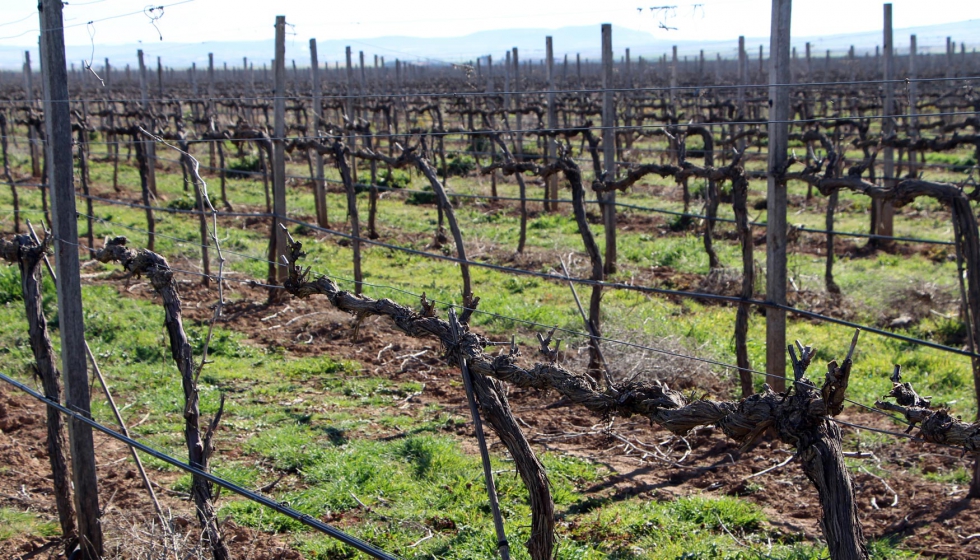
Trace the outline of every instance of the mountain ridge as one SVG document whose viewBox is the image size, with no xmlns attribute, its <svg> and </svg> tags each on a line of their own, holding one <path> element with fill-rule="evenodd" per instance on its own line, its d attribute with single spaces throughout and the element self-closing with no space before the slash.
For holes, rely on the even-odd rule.
<svg viewBox="0 0 980 560">
<path fill-rule="evenodd" d="M 553 36 L 556 59 L 560 62 L 565 54 L 573 63 L 577 52 L 584 59 L 599 59 L 600 36 L 599 25 L 555 28 L 537 28 L 487 30 L 459 37 L 429 38 L 390 36 L 361 40 L 317 39 L 319 59 L 331 65 L 344 60 L 344 49 L 349 44 L 353 52 L 364 51 L 367 65 L 373 65 L 375 53 L 391 64 L 396 58 L 418 64 L 445 64 L 469 62 L 490 53 L 497 65 L 510 47 L 518 46 L 521 60 L 540 60 L 544 57 L 546 36 Z M 189 68 L 192 62 L 205 69 L 209 52 L 214 53 L 216 66 L 240 67 L 244 56 L 258 68 L 271 62 L 274 41 L 268 40 L 190 43 L 159 43 L 95 45 L 93 66 L 100 69 L 106 56 L 115 68 L 137 67 L 136 51 L 143 48 L 148 66 L 155 68 L 157 55 L 166 67 Z M 673 45 L 678 45 L 679 56 L 696 57 L 703 49 L 707 58 L 712 61 L 718 52 L 724 58 L 733 58 L 737 50 L 737 38 L 711 41 L 680 41 L 671 39 L 665 31 L 659 35 L 619 26 L 613 26 L 613 45 L 618 59 L 628 47 L 634 59 L 643 56 L 649 60 L 670 52 Z M 894 30 L 897 52 L 907 52 L 909 34 L 916 34 L 920 53 L 944 53 L 947 35 L 959 42 L 969 38 L 965 45 L 971 51 L 979 45 L 980 19 Z M 828 48 L 836 56 L 841 56 L 853 44 L 859 56 L 874 52 L 875 46 L 881 44 L 881 31 L 865 32 L 793 38 L 793 45 L 802 53 L 805 43 L 810 42 L 814 56 L 824 56 Z M 35 68 L 38 60 L 36 48 L 0 46 L 0 70 L 18 70 L 22 67 L 24 50 L 31 50 Z M 306 40 L 289 40 L 287 44 L 287 57 L 301 67 L 308 67 L 309 49 Z M 93 54 L 92 45 L 71 45 L 66 47 L 67 60 L 78 68 Z M 746 37 L 750 57 L 757 57 L 760 44 L 768 52 L 768 37 Z"/>
</svg>

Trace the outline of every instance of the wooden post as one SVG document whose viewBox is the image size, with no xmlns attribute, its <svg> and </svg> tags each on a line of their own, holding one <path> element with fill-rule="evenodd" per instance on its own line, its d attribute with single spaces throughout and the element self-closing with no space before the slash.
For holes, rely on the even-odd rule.
<svg viewBox="0 0 980 560">
<path fill-rule="evenodd" d="M 763 45 L 759 45 L 759 83 L 761 83 L 765 76 L 764 67 L 764 54 Z M 770 59 L 774 56 L 770 53 Z"/>
<path fill-rule="evenodd" d="M 75 197 L 73 180 L 72 136 L 63 27 L 63 3 L 59 0 L 42 0 L 39 4 L 39 22 L 41 31 L 43 91 L 48 155 L 48 172 L 52 203 L 52 224 L 55 241 L 55 257 L 58 279 L 56 283 L 61 344 L 62 366 L 66 406 L 86 416 L 90 415 L 89 385 L 85 347 Z M 91 428 L 75 419 L 68 422 L 75 502 L 82 556 L 85 560 L 96 560 L 104 554 L 93 439 Z"/>
<path fill-rule="evenodd" d="M 31 160 L 32 177 L 41 177 L 43 172 L 41 165 L 41 158 L 37 133 L 33 125 L 28 125 L 28 141 Z M 30 55 L 30 51 L 25 51 L 24 73 L 25 87 L 25 96 L 28 104 L 31 108 L 35 108 L 35 100 L 33 82 L 33 78 Z"/>
<path fill-rule="evenodd" d="M 163 81 L 163 69 L 162 64 L 161 57 L 157 56 L 157 70 L 158 92 L 158 102 L 162 102 L 164 94 Z"/>
<path fill-rule="evenodd" d="M 352 52 L 349 45 L 346 48 L 346 67 L 347 89 L 346 106 L 347 118 L 351 124 L 356 124 L 356 118 L 354 100 L 353 70 L 352 61 Z M 356 148 L 355 141 L 355 131 L 352 129 L 349 133 L 347 142 L 351 152 L 351 156 L 350 163 L 353 183 L 358 183 L 356 158 L 353 156 L 353 152 Z"/>
<path fill-rule="evenodd" d="M 493 62 L 492 55 L 487 55 L 487 73 L 486 92 L 489 94 L 493 93 L 494 89 L 493 68 Z"/>
<path fill-rule="evenodd" d="M 79 172 L 79 176 L 86 205 L 86 221 L 87 225 L 86 242 L 90 258 L 94 251 L 93 210 L 93 203 L 90 197 L 88 171 L 86 140 L 87 129 L 83 126 L 80 126 L 77 133 Z"/>
<path fill-rule="evenodd" d="M 670 79 L 669 86 L 670 88 L 668 93 L 672 112 L 676 112 L 676 110 L 673 106 L 675 99 L 675 89 L 677 86 L 677 68 L 678 62 L 677 47 L 675 44 L 672 48 L 672 61 L 670 69 Z"/>
<path fill-rule="evenodd" d="M 519 51 L 517 47 L 513 47 L 512 52 L 513 74 L 514 83 L 512 100 L 516 114 L 515 115 L 516 130 L 515 157 L 518 162 L 523 162 L 523 144 L 522 121 L 522 115 L 520 111 L 520 97 L 519 93 L 521 89 L 520 76 Z"/>
<path fill-rule="evenodd" d="M 312 136 L 318 138 L 322 120 L 322 111 L 321 88 L 318 61 L 317 47 L 315 38 L 311 38 L 309 42 L 310 47 L 312 92 L 312 113 L 310 121 L 312 125 Z M 318 150 L 314 150 L 315 166 L 314 194 L 318 225 L 322 227 L 329 227 L 325 192 L 324 173 L 324 166 L 322 154 Z"/>
<path fill-rule="evenodd" d="M 548 93 L 547 97 L 548 107 L 547 116 L 549 129 L 554 130 L 558 128 L 554 70 L 553 38 L 547 35 L 546 40 L 546 68 Z M 558 211 L 558 174 L 552 174 L 547 180 L 544 198 L 553 200 L 545 203 L 545 208 L 554 211 Z M 547 139 L 547 164 L 554 163 L 557 153 L 557 141 L 555 136 L 549 135 Z"/>
<path fill-rule="evenodd" d="M 347 119 L 351 122 L 354 122 L 353 103 L 353 79 L 352 56 L 352 52 L 350 46 L 346 46 L 345 52 L 346 56 L 346 89 L 345 110 Z"/>
<path fill-rule="evenodd" d="M 748 66 L 747 53 L 745 47 L 745 36 L 739 36 L 738 43 L 738 51 L 737 82 L 739 86 L 737 89 L 737 120 L 743 122 L 745 121 L 747 115 L 746 108 L 746 86 L 748 83 Z M 744 151 L 745 147 L 745 142 L 744 138 L 739 138 L 736 142 L 737 149 L 740 153 Z M 744 128 L 743 124 L 736 125 L 736 132 L 741 133 Z"/>
<path fill-rule="evenodd" d="M 620 145 L 617 151 L 618 157 L 622 155 L 625 150 L 631 150 L 633 145 L 633 139 L 634 135 L 632 127 L 633 123 L 632 114 L 632 105 L 629 92 L 625 91 L 622 96 L 624 107 L 624 117 L 625 133 L 624 140 Z M 625 49 L 625 75 L 626 79 L 625 88 L 630 91 L 634 86 L 632 70 L 630 48 Z"/>
<path fill-rule="evenodd" d="M 917 37 L 913 33 L 910 37 L 909 66 L 908 70 L 909 86 L 909 90 L 908 109 L 910 116 L 911 129 L 909 134 L 914 137 L 918 137 L 918 128 L 917 105 L 917 69 L 916 65 L 917 53 Z M 911 167 L 913 161 L 910 154 L 909 161 Z M 909 172 L 913 172 L 912 167 Z"/>
<path fill-rule="evenodd" d="M 285 232 L 280 226 L 286 216 L 285 167 L 284 139 L 285 135 L 285 24 L 285 16 L 276 16 L 275 53 L 275 66 L 274 70 L 275 84 L 274 112 L 273 165 L 273 208 L 272 241 L 274 245 L 274 259 L 276 263 L 276 282 L 283 282 L 288 276 L 288 266 L 282 262 L 281 256 L 287 254 L 287 241 Z"/>
<path fill-rule="evenodd" d="M 954 47 L 951 37 L 948 36 L 946 39 L 946 54 L 945 77 L 948 78 L 952 78 L 954 75 L 953 59 Z"/>
<path fill-rule="evenodd" d="M 960 42 L 960 48 L 959 67 L 960 75 L 967 75 L 966 51 L 965 42 Z"/>
<path fill-rule="evenodd" d="M 105 94 L 105 105 L 107 110 L 106 121 L 110 130 L 114 125 L 114 112 L 116 104 L 113 98 L 112 89 L 112 70 L 109 59 L 105 57 L 105 86 L 104 90 Z M 107 156 L 111 157 L 113 165 L 113 188 L 115 192 L 121 192 L 118 181 L 119 161 L 119 150 L 122 136 L 113 132 L 106 135 L 107 140 L 111 141 L 111 144 L 107 145 L 106 150 Z"/>
<path fill-rule="evenodd" d="M 405 128 L 406 134 L 410 131 L 409 121 L 409 113 L 407 109 L 407 104 L 404 96 L 397 98 L 396 107 L 401 110 L 405 120 Z M 407 67 L 398 59 L 396 59 L 396 92 L 401 93 L 405 91 L 402 84 L 402 78 L 403 70 Z M 397 114 L 394 114 L 394 129 L 397 134 Z M 390 138 L 389 143 L 395 140 L 395 138 Z"/>
<path fill-rule="evenodd" d="M 140 105 L 145 109 L 147 104 L 146 85 L 146 66 L 143 61 L 143 49 L 136 50 L 136 56 L 139 60 L 140 70 Z"/>
<path fill-rule="evenodd" d="M 215 77 L 214 68 L 214 58 L 213 53 L 208 53 L 208 84 L 207 88 L 208 102 L 206 106 L 206 119 L 212 119 L 215 117 L 214 112 L 214 94 Z M 209 148 L 209 165 L 213 170 L 216 166 L 216 142 L 212 141 L 208 142 Z"/>
<path fill-rule="evenodd" d="M 806 64 L 805 69 L 806 81 L 810 82 L 812 79 L 811 51 L 811 42 L 806 42 L 805 46 L 805 50 Z"/>
<path fill-rule="evenodd" d="M 613 57 L 611 29 L 611 24 L 602 24 L 601 29 L 602 53 L 602 84 L 603 94 L 602 117 L 602 139 L 605 179 L 609 181 L 615 180 L 616 172 L 615 153 L 615 108 L 613 86 Z M 616 272 L 616 223 L 615 190 L 599 196 L 602 203 L 602 212 L 605 235 L 605 248 L 604 273 L 608 275 Z"/>
<path fill-rule="evenodd" d="M 895 126 L 894 117 L 894 90 L 889 81 L 894 78 L 892 16 L 892 4 L 887 2 L 884 6 L 884 28 L 883 32 L 884 52 L 883 85 L 885 96 L 882 126 L 882 131 L 884 138 L 893 135 Z M 894 229 L 894 204 L 890 201 L 882 201 L 876 200 L 878 221 L 874 233 L 883 236 L 892 236 Z M 894 148 L 887 144 L 883 147 L 883 184 L 886 188 L 894 186 L 898 182 L 895 178 L 894 153 Z M 885 247 L 891 244 L 890 240 L 878 239 L 875 245 Z"/>
<path fill-rule="evenodd" d="M 373 159 L 369 163 L 370 174 L 369 179 L 370 190 L 369 199 L 369 237 L 373 239 L 377 238 L 376 227 L 376 211 L 378 195 L 377 186 L 377 161 Z M 366 96 L 368 94 L 366 73 L 365 56 L 363 51 L 359 51 L 360 76 L 359 93 L 359 104 L 361 108 L 360 116 L 370 128 L 371 125 L 371 115 L 369 111 Z M 374 150 L 373 137 L 369 127 L 362 138 L 362 143 L 369 150 Z M 356 160 L 352 158 L 352 164 L 355 168 L 354 176 L 356 181 Z M 440 136 L 440 145 L 442 145 L 443 136 Z M 350 146 L 354 149 L 354 142 Z"/>
<path fill-rule="evenodd" d="M 678 108 L 676 105 L 676 90 L 677 84 L 678 62 L 677 45 L 672 45 L 672 59 L 670 71 L 668 97 L 669 101 L 669 110 L 666 112 L 670 121 L 676 124 L 676 116 L 678 112 Z M 668 139 L 668 156 L 670 161 L 674 163 L 679 163 L 678 158 L 678 147 L 675 136 Z M 688 209 L 688 205 L 687 190 L 685 186 L 685 209 L 685 213 Z"/>
<path fill-rule="evenodd" d="M 144 113 L 143 118 L 149 119 L 142 124 L 151 132 L 155 132 L 155 128 L 152 117 L 148 95 L 148 85 L 147 70 L 144 61 L 143 51 L 140 49 L 138 52 L 140 95 L 141 95 L 141 107 Z M 150 192 L 155 198 L 157 195 L 155 176 L 155 143 L 151 140 L 141 140 L 144 145 L 144 156 L 147 160 L 147 185 Z"/>
<path fill-rule="evenodd" d="M 495 87 L 493 76 L 493 62 L 492 55 L 487 55 L 487 75 L 486 94 L 484 106 L 488 110 L 490 110 L 490 102 L 492 94 L 494 93 Z M 495 199 L 498 195 L 497 180 L 497 172 L 493 171 L 490 176 L 491 182 L 491 196 L 495 198 L 493 204 L 497 204 Z M 496 161 L 496 144 L 491 140 L 489 141 L 490 155 L 490 165 Z"/>
<path fill-rule="evenodd" d="M 511 51 L 507 50 L 505 55 L 504 74 L 504 107 L 505 111 L 510 109 L 511 104 L 510 103 L 511 80 L 510 80 L 512 64 L 511 57 Z"/>
<path fill-rule="evenodd" d="M 30 51 L 25 49 L 24 54 L 25 60 L 24 64 L 25 96 L 29 105 L 33 106 L 35 98 L 33 91 L 33 80 Z"/>
<path fill-rule="evenodd" d="M 786 254 L 787 200 L 786 183 L 782 176 L 788 154 L 788 122 L 790 114 L 789 84 L 791 80 L 790 63 L 790 42 L 791 0 L 772 0 L 769 88 L 769 151 L 767 197 L 767 274 L 766 291 L 767 301 L 781 305 L 786 305 L 787 259 Z M 767 366 L 767 382 L 777 392 L 785 390 L 786 358 L 786 312 L 781 309 L 768 308 L 766 312 L 767 340 L 766 344 Z"/>
<path fill-rule="evenodd" d="M 364 54 L 364 51 L 359 51 L 359 67 L 360 71 L 359 92 L 359 103 L 363 104 L 363 99 L 366 94 L 366 74 Z M 367 120 L 367 115 L 363 111 L 363 106 L 362 111 L 361 118 Z"/>
</svg>

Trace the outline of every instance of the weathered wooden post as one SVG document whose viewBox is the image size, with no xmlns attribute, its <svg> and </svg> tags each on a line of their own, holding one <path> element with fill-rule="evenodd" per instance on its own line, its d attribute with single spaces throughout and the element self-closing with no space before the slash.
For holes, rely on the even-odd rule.
<svg viewBox="0 0 980 560">
<path fill-rule="evenodd" d="M 955 49 L 955 46 L 950 36 L 946 37 L 946 38 L 946 54 L 945 77 L 950 78 L 954 77 L 954 70 L 953 57 Z"/>
<path fill-rule="evenodd" d="M 274 260 L 276 264 L 276 282 L 283 282 L 288 277 L 288 266 L 281 261 L 287 250 L 287 241 L 283 227 L 286 216 L 285 167 L 285 79 L 285 16 L 277 16 L 275 26 L 275 69 L 274 126 L 273 151 L 273 200 L 272 241 L 274 248 Z"/>
<path fill-rule="evenodd" d="M 504 108 L 505 112 L 510 109 L 511 73 L 512 64 L 511 59 L 511 50 L 505 51 L 504 66 L 503 100 Z"/>
<path fill-rule="evenodd" d="M 745 48 L 745 36 L 739 36 L 738 43 L 738 51 L 737 82 L 739 85 L 737 89 L 737 119 L 740 123 L 745 121 L 746 117 L 746 86 L 748 83 L 748 67 L 747 54 Z M 745 150 L 745 142 L 744 137 L 740 137 L 736 142 L 737 149 L 740 154 Z M 744 124 L 738 124 L 735 128 L 736 134 L 740 134 L 744 128 Z"/>
<path fill-rule="evenodd" d="M 882 135 L 886 138 L 894 134 L 894 94 L 891 82 L 894 76 L 892 26 L 892 4 L 887 2 L 884 6 L 884 27 L 883 31 L 884 59 L 883 77 L 884 101 L 882 128 Z M 876 199 L 874 202 L 877 212 L 871 213 L 878 218 L 872 233 L 882 236 L 892 237 L 894 229 L 894 206 L 892 202 Z M 889 144 L 885 144 L 882 154 L 883 172 L 883 185 L 887 188 L 896 185 L 894 159 L 894 148 Z M 887 239 L 877 239 L 871 238 L 872 245 L 884 247 L 891 245 L 891 241 Z"/>
<path fill-rule="evenodd" d="M 348 122 L 352 125 L 356 123 L 356 118 L 354 102 L 354 96 L 352 54 L 350 46 L 346 46 L 346 75 L 347 81 L 345 110 L 346 110 Z M 351 128 L 348 135 L 348 145 L 352 153 L 350 161 L 352 177 L 353 182 L 357 184 L 357 164 L 353 152 L 356 148 L 354 130 Z"/>
<path fill-rule="evenodd" d="M 206 117 L 209 119 L 215 119 L 214 108 L 215 107 L 214 98 L 215 93 L 214 90 L 215 81 L 214 64 L 214 58 L 213 53 L 208 53 L 208 84 L 207 89 L 208 101 L 206 105 Z M 216 166 L 216 142 L 208 142 L 209 148 L 209 165 L 213 170 Z"/>
<path fill-rule="evenodd" d="M 105 122 L 109 129 L 114 128 L 114 118 L 115 102 L 112 96 L 112 70 L 109 59 L 105 58 L 104 76 L 105 82 L 104 94 L 106 113 Z M 106 148 L 106 153 L 111 159 L 113 163 L 113 189 L 117 192 L 121 191 L 118 182 L 119 160 L 119 147 L 122 137 L 114 132 L 106 134 L 106 140 L 110 142 Z"/>
<path fill-rule="evenodd" d="M 911 125 L 909 132 L 910 137 L 914 139 L 918 139 L 918 122 L 917 111 L 918 99 L 917 94 L 918 90 L 917 83 L 917 38 L 914 34 L 910 36 L 910 45 L 908 67 L 908 76 L 909 80 L 908 91 L 908 103 L 909 121 Z M 915 159 L 916 154 L 910 150 L 908 154 L 909 172 L 910 177 L 917 177 L 917 167 Z"/>
<path fill-rule="evenodd" d="M 321 88 L 316 40 L 312 37 L 309 42 L 310 47 L 312 91 L 312 112 L 310 120 L 312 127 L 311 136 L 318 139 L 322 121 L 322 111 Z M 315 204 L 317 216 L 317 222 L 320 227 L 329 227 L 325 191 L 323 156 L 318 150 L 314 150 L 313 154 L 315 166 L 314 191 Z"/>
<path fill-rule="evenodd" d="M 513 89 L 512 102 L 514 106 L 516 128 L 515 157 L 518 162 L 523 162 L 523 142 L 522 119 L 522 114 L 520 110 L 520 97 L 519 92 L 521 91 L 520 74 L 519 53 L 517 47 L 513 47 L 512 52 L 513 75 L 514 85 Z"/>
<path fill-rule="evenodd" d="M 616 172 L 615 151 L 615 107 L 613 87 L 613 58 L 611 28 L 611 24 L 602 24 L 601 28 L 602 50 L 602 84 L 603 94 L 602 117 L 602 140 L 605 180 L 610 181 L 615 180 Z M 606 275 L 616 272 L 616 209 L 615 204 L 616 198 L 615 191 L 599 195 L 602 203 L 602 212 L 605 235 L 605 257 L 603 270 Z"/>
<path fill-rule="evenodd" d="M 144 62 L 143 50 L 139 49 L 137 55 L 138 55 L 141 105 L 145 127 L 151 132 L 155 132 L 155 126 L 148 95 L 148 84 L 147 69 Z M 148 139 L 144 140 L 140 140 L 143 144 L 144 156 L 147 160 L 146 173 L 148 187 L 154 198 L 157 196 L 157 192 L 155 178 L 155 166 L 156 162 L 155 153 L 155 142 L 151 140 Z"/>
<path fill-rule="evenodd" d="M 676 111 L 673 107 L 676 94 L 675 90 L 677 86 L 677 70 L 678 62 L 677 45 L 672 45 L 672 58 L 670 70 L 669 92 L 668 93 L 672 111 Z"/>
<path fill-rule="evenodd" d="M 86 416 L 90 416 L 90 402 L 81 290 L 73 166 L 71 124 L 63 26 L 63 3 L 59 0 L 42 0 L 39 4 L 39 22 L 41 31 L 42 71 L 49 184 L 51 188 L 53 233 L 55 238 L 55 260 L 58 273 L 57 292 L 63 375 L 66 406 Z M 102 557 L 103 545 L 94 446 L 91 427 L 73 418 L 69 423 L 69 443 L 72 461 L 72 477 L 82 559 L 96 560 Z"/>
<path fill-rule="evenodd" d="M 811 83 L 812 79 L 812 74 L 811 51 L 811 43 L 806 41 L 805 48 L 805 56 L 806 62 L 805 71 L 806 81 Z"/>
<path fill-rule="evenodd" d="M 163 81 L 163 70 L 161 56 L 157 56 L 157 71 L 158 93 L 158 103 L 162 103 L 164 94 Z"/>
<path fill-rule="evenodd" d="M 773 0 L 771 27 L 769 89 L 769 115 L 768 134 L 769 146 L 767 200 L 767 237 L 766 292 L 767 300 L 778 305 L 786 305 L 787 259 L 786 255 L 787 199 L 786 181 L 783 176 L 788 155 L 788 121 L 790 117 L 789 83 L 791 82 L 790 55 L 791 0 Z M 777 392 L 785 390 L 786 356 L 786 313 L 784 309 L 768 308 L 766 312 L 767 340 L 767 382 Z"/>
<path fill-rule="evenodd" d="M 492 55 L 487 55 L 487 70 L 486 101 L 484 104 L 489 111 L 489 102 L 495 89 L 493 74 L 493 62 Z M 495 198 L 498 196 L 497 183 L 497 171 L 491 172 L 491 196 Z M 490 152 L 490 164 L 492 165 L 496 159 L 496 144 L 492 140 L 489 142 Z"/>
<path fill-rule="evenodd" d="M 553 40 L 551 36 L 546 36 L 546 68 L 548 88 L 547 100 L 548 106 L 547 115 L 548 127 L 552 132 L 558 128 L 554 71 Z M 553 174 L 547 178 L 545 193 L 545 208 L 554 211 L 558 211 L 558 174 Z M 549 134 L 547 140 L 547 164 L 554 162 L 557 151 L 557 141 L 555 135 Z"/>
<path fill-rule="evenodd" d="M 42 173 L 42 169 L 40 159 L 39 141 L 34 125 L 28 125 L 28 141 L 30 152 L 32 172 L 32 177 L 41 177 Z M 25 85 L 25 94 L 28 105 L 33 109 L 35 106 L 35 96 L 33 90 L 33 76 L 30 55 L 30 51 L 25 51 L 24 73 Z"/>
<path fill-rule="evenodd" d="M 759 45 L 759 82 L 760 84 L 765 77 L 764 64 L 764 52 L 763 45 Z M 770 53 L 770 58 L 772 58 L 772 53 Z"/>
</svg>

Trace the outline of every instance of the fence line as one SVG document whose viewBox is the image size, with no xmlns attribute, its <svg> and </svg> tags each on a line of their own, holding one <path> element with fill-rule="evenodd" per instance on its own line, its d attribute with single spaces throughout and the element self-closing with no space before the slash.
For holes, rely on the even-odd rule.
<svg viewBox="0 0 980 560">
<path fill-rule="evenodd" d="M 842 85 L 871 85 L 884 84 L 903 85 L 915 83 L 966 81 L 980 80 L 980 76 L 963 76 L 957 77 L 918 78 L 834 81 L 830 82 L 799 82 L 784 84 L 760 83 L 756 84 L 692 85 L 597 88 L 566 88 L 522 91 L 523 90 L 501 91 L 466 91 L 426 92 L 395 94 L 368 93 L 358 94 L 323 94 L 319 96 L 322 100 L 335 99 L 391 99 L 421 97 L 498 97 L 508 95 L 520 96 L 533 95 L 544 95 L 549 93 L 584 94 L 599 94 L 608 91 L 616 93 L 690 91 L 694 92 L 745 88 L 752 89 L 766 89 L 772 86 L 796 88 L 817 88 Z M 199 103 L 229 101 L 264 101 L 271 100 L 272 96 L 238 96 L 232 97 L 210 96 L 161 98 L 148 98 L 146 102 L 154 103 L 195 102 Z M 130 98 L 76 98 L 68 102 L 111 103 L 135 103 L 143 101 Z M 292 94 L 280 96 L 286 100 L 313 100 L 313 95 Z M 0 100 L 0 105 L 5 104 L 25 103 L 25 100 Z"/>
<path fill-rule="evenodd" d="M 977 111 L 950 111 L 935 113 L 911 113 L 892 115 L 872 115 L 828 117 L 763 121 L 757 120 L 700 121 L 695 124 L 701 126 L 725 126 L 781 124 L 797 125 L 822 123 L 843 120 L 853 121 L 952 116 L 975 116 Z M 525 134 L 561 134 L 566 129 L 528 128 L 521 128 L 502 131 L 479 130 L 456 130 L 446 131 L 434 130 L 417 133 L 409 131 L 399 134 L 383 132 L 366 134 L 355 131 L 343 134 L 346 138 L 357 139 L 401 138 L 418 134 L 433 137 L 443 137 L 452 135 L 471 136 L 482 136 L 490 133 Z M 277 141 L 281 142 L 319 140 L 322 136 L 280 136 L 268 135 L 267 136 L 224 138 L 205 138 L 195 139 L 190 142 L 200 144 L 222 142 L 231 140 L 256 142 Z M 594 124 L 588 128 L 592 130 L 636 131 L 669 129 L 680 126 L 668 123 L 658 124 L 620 125 L 604 126 Z M 87 141 L 90 145 L 127 145 L 133 141 L 102 141 Z M 16 136 L 21 140 L 29 137 Z"/>
<path fill-rule="evenodd" d="M 814 228 L 804 225 L 797 226 L 791 224 L 789 228 L 808 233 L 825 234 L 832 233 L 836 236 L 949 246 L 955 246 L 954 242 L 941 240 L 851 232 Z M 614 202 L 615 207 L 639 210 L 655 213 L 727 223 L 736 223 L 735 219 L 665 209 L 621 202 Z M 76 191 L 76 197 L 98 201 L 103 203 L 164 212 L 174 214 L 188 214 L 199 215 L 201 211 L 164 207 L 119 201 Z M 356 183 L 354 187 L 365 188 L 375 188 L 381 192 L 388 192 L 414 194 L 431 194 L 431 191 L 384 186 L 367 183 Z M 498 201 L 522 201 L 520 197 L 497 196 L 466 193 L 447 193 L 449 198 L 465 198 Z M 218 211 L 217 215 L 225 217 L 273 217 L 273 213 L 261 212 L 248 212 Z M 572 199 L 559 198 L 555 199 L 526 197 L 524 202 L 572 203 Z M 16 186 L 43 189 L 48 187 L 38 183 L 16 183 Z M 747 222 L 752 227 L 767 228 L 767 222 Z M 585 204 L 596 205 L 607 204 L 596 200 L 585 200 Z M 325 183 L 343 185 L 341 181 L 324 178 Z M 309 177 L 292 175 L 286 178 L 316 180 Z M 20 213 L 37 212 L 34 210 L 21 210 Z M 261 172 L 243 172 L 251 174 L 261 174 Z"/>
</svg>

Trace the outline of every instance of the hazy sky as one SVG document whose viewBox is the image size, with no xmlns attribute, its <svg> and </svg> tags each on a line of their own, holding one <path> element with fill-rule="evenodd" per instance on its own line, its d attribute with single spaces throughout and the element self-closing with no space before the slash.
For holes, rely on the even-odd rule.
<svg viewBox="0 0 980 560">
<path fill-rule="evenodd" d="M 484 30 L 512 28 L 549 28 L 607 23 L 651 32 L 661 37 L 682 40 L 708 40 L 768 36 L 771 2 L 767 0 L 705 0 L 699 3 L 678 3 L 672 9 L 651 9 L 655 3 L 617 0 L 523 0 L 496 0 L 489 2 L 458 0 L 360 0 L 339 2 L 334 0 L 158 0 L 164 7 L 160 18 L 160 10 L 143 12 L 147 3 L 128 0 L 70 0 L 65 7 L 67 45 L 112 44 L 165 41 L 194 43 L 272 38 L 275 15 L 283 14 L 290 24 L 291 39 L 362 39 L 382 36 L 453 37 Z M 869 0 L 796 0 L 793 7 L 793 35 L 798 37 L 834 34 L 881 29 L 883 3 Z M 894 28 L 980 19 L 980 2 L 973 0 L 893 0 Z M 35 45 L 38 26 L 35 0 L 0 0 L 0 46 Z"/>
</svg>

